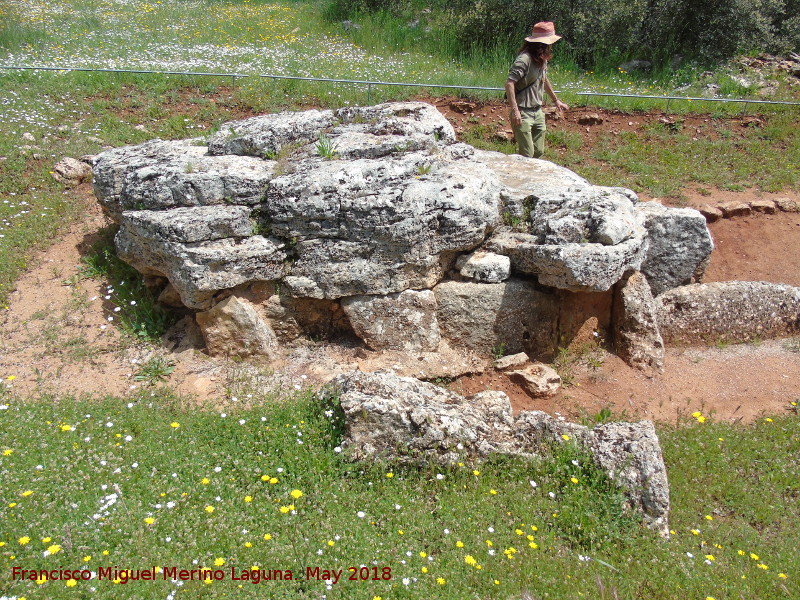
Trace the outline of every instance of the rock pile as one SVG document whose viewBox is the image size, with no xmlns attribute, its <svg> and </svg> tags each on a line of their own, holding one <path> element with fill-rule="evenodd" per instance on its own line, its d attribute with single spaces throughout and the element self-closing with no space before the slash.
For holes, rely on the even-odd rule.
<svg viewBox="0 0 800 600">
<path fill-rule="evenodd" d="M 614 287 L 628 273 L 640 271 L 655 295 L 700 279 L 713 245 L 700 212 L 639 203 L 631 190 L 594 186 L 572 172 L 544 161 L 483 151 L 456 141 L 451 125 L 430 104 L 405 102 L 366 107 L 273 114 L 224 124 L 209 140 L 155 141 L 100 153 L 94 161 L 94 188 L 104 210 L 121 226 L 115 242 L 120 256 L 164 289 L 163 302 L 195 310 L 210 352 L 234 355 L 271 354 L 276 346 L 303 335 L 354 333 L 372 350 L 433 351 L 444 341 L 454 348 L 468 346 L 488 356 L 494 347 L 546 357 L 591 316 L 603 327 L 612 327 L 611 307 Z M 247 328 L 247 335 L 235 335 L 236 328 Z"/>
</svg>

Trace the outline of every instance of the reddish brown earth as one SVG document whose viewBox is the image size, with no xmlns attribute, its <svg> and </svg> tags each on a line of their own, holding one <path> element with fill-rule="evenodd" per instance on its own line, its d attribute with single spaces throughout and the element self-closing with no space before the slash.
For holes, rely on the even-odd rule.
<svg viewBox="0 0 800 600">
<path fill-rule="evenodd" d="M 683 131 L 691 132 L 699 139 L 705 138 L 718 139 L 720 134 L 717 126 L 722 126 L 734 135 L 744 128 L 763 125 L 763 120 L 754 115 L 744 115 L 732 118 L 714 119 L 704 114 L 683 114 L 678 117 L 655 108 L 646 112 L 628 113 L 613 109 L 577 106 L 558 115 L 552 107 L 545 107 L 548 129 L 580 132 L 586 146 L 593 147 L 602 135 L 619 135 L 624 132 L 639 131 L 657 122 L 678 127 Z M 420 96 L 420 100 L 435 104 L 440 112 L 453 124 L 457 134 L 474 125 L 484 125 L 510 140 L 513 136 L 508 118 L 508 106 L 500 99 L 482 102 L 469 101 L 454 97 L 427 98 Z M 600 124 L 593 118 L 599 116 Z"/>
<path fill-rule="evenodd" d="M 177 365 L 168 382 L 175 390 L 207 406 L 221 404 L 234 387 L 241 368 L 210 359 L 201 352 L 189 351 L 178 355 L 125 342 L 108 319 L 114 307 L 103 301 L 103 283 L 86 278 L 71 286 L 64 283 L 79 270 L 82 255 L 106 223 L 87 185 L 74 192 L 74 200 L 86 204 L 86 218 L 70 226 L 59 241 L 37 256 L 34 266 L 20 278 L 6 310 L 0 312 L 0 378 L 21 394 L 124 394 L 143 385 L 132 378 L 140 364 L 155 353 L 169 356 Z M 492 372 L 458 379 L 449 386 L 459 393 L 470 394 L 489 389 L 507 391 L 516 410 L 538 409 L 570 418 L 590 417 L 608 406 L 617 417 L 645 417 L 672 422 L 697 410 L 724 420 L 751 420 L 788 411 L 790 402 L 800 399 L 800 338 L 726 347 L 668 348 L 665 374 L 650 379 L 603 350 L 596 352 L 602 363 L 592 367 L 578 359 L 573 366 L 575 380 L 550 400 L 533 400 L 502 373 Z M 800 213 L 782 213 L 721 220 L 709 226 L 716 245 L 705 281 L 758 280 L 800 285 Z M 622 131 L 666 116 L 656 112 L 634 116 L 592 109 L 573 109 L 562 121 L 550 120 L 550 127 L 578 128 L 577 119 L 587 113 L 599 113 L 604 120 L 603 128 Z M 284 364 L 281 383 L 291 390 L 295 385 L 324 382 L 327 365 L 320 355 L 308 353 L 310 359 L 301 365 Z M 764 194 L 757 191 L 700 193 L 688 188 L 681 204 L 693 206 L 788 196 L 797 200 L 797 193 Z M 450 106 L 454 98 L 435 101 L 458 129 L 471 119 L 503 126 L 506 110 L 501 102 L 481 107 L 471 115 L 455 112 Z M 713 128 L 704 127 L 707 117 L 684 117 L 684 127 L 695 127 L 706 135 L 713 135 Z M 589 144 L 601 129 L 589 127 Z"/>
</svg>

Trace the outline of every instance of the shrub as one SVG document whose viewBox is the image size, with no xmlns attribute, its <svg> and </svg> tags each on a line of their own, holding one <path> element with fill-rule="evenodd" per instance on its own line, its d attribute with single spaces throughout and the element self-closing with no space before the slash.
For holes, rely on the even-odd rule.
<svg viewBox="0 0 800 600">
<path fill-rule="evenodd" d="M 380 13 L 397 19 L 414 20 L 429 9 L 441 16 L 427 20 L 447 29 L 447 33 L 458 41 L 456 45 L 443 44 L 441 50 L 463 57 L 479 52 L 496 52 L 500 46 L 510 57 L 535 22 L 546 20 L 553 21 L 563 38 L 558 52 L 585 67 L 614 64 L 628 57 L 646 58 L 667 64 L 677 53 L 687 59 L 706 61 L 725 59 L 741 52 L 788 52 L 800 48 L 800 0 L 722 0 L 712 3 L 700 3 L 688 0 L 574 0 L 569 3 L 547 0 L 534 3 L 517 0 L 456 0 L 448 5 L 439 0 L 423 4 L 416 0 L 330 0 L 326 14 L 333 20 Z"/>
</svg>

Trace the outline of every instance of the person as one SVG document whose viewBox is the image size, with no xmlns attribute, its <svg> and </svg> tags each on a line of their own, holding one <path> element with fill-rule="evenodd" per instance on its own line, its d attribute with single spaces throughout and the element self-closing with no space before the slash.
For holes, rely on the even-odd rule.
<svg viewBox="0 0 800 600">
<path fill-rule="evenodd" d="M 535 24 L 530 36 L 526 37 L 523 45 L 518 51 L 518 55 L 511 67 L 505 86 L 506 94 L 510 107 L 510 119 L 520 155 L 537 158 L 543 156 L 546 126 L 544 113 L 541 108 L 544 100 L 544 91 L 548 94 L 555 104 L 557 111 L 568 110 L 569 106 L 558 99 L 549 81 L 547 72 L 548 62 L 552 57 L 551 45 L 560 39 L 552 22 L 540 22 Z"/>
</svg>

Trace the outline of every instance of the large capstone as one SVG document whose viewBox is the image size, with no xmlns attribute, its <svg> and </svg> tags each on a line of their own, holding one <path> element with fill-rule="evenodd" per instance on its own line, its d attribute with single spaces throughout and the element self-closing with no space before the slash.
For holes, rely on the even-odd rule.
<svg viewBox="0 0 800 600">
<path fill-rule="evenodd" d="M 138 146 L 128 146 L 103 152 L 94 159 L 94 190 L 105 212 L 117 223 L 123 222 L 122 211 L 156 210 L 165 211 L 171 208 L 218 205 L 229 206 L 238 205 L 253 206 L 262 201 L 277 163 L 251 157 L 235 156 L 208 156 L 206 144 L 190 140 L 176 141 L 153 140 Z"/>
</svg>

